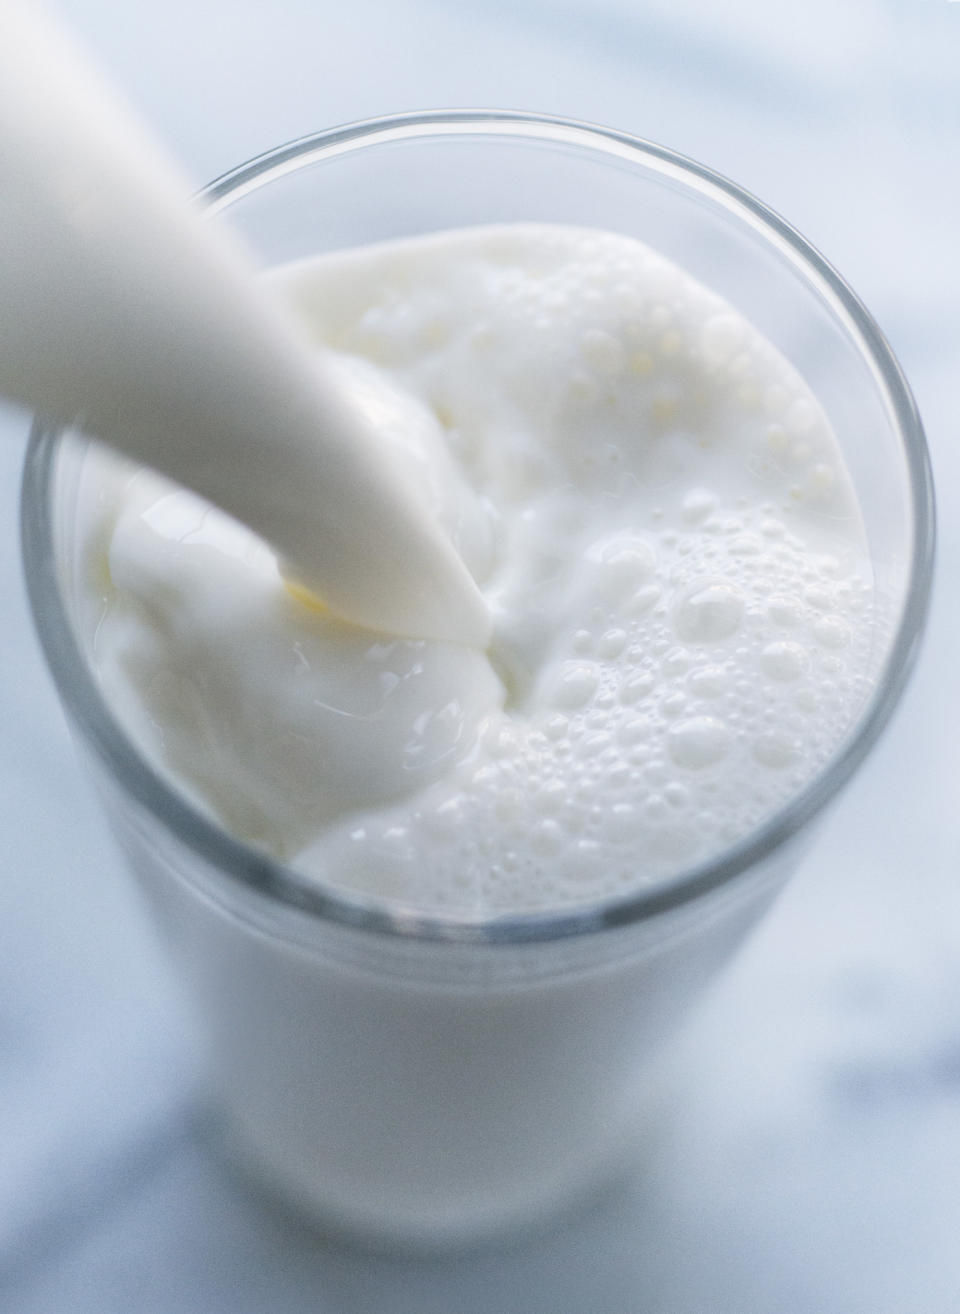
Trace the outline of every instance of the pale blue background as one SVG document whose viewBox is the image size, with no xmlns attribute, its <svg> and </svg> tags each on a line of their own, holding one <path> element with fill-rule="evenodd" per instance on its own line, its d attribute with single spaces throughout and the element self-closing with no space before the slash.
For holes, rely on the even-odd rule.
<svg viewBox="0 0 960 1314">
<path fill-rule="evenodd" d="M 59 8 L 198 182 L 284 139 L 354 118 L 419 107 L 486 105 L 555 112 L 629 129 L 712 164 L 778 208 L 841 269 L 881 322 L 913 383 L 930 435 L 942 511 L 939 588 L 925 656 L 896 723 L 825 829 L 819 848 L 690 1035 L 683 1058 L 686 1094 L 651 1150 L 648 1170 L 548 1236 L 513 1248 L 443 1263 L 372 1258 L 322 1242 L 240 1190 L 213 1155 L 183 1017 L 78 768 L 30 629 L 17 565 L 16 496 L 26 419 L 0 412 L 0 600 L 6 656 L 0 706 L 0 1188 L 0 1308 L 13 1314 L 302 1314 L 510 1314 L 938 1314 L 960 1308 L 960 778 L 956 579 L 960 564 L 958 466 L 960 4 L 942 0 L 809 0 L 789 7 L 760 1 L 472 0 L 353 0 L 336 6 L 320 0 L 63 0 Z"/>
</svg>

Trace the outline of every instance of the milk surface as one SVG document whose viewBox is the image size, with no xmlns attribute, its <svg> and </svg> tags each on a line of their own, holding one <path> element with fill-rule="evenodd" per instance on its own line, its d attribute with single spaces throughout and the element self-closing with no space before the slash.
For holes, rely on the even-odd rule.
<svg viewBox="0 0 960 1314">
<path fill-rule="evenodd" d="M 872 685 L 875 644 L 870 568 L 857 506 L 837 446 L 819 405 L 793 367 L 731 307 L 650 249 L 617 235 L 548 225 L 511 225 L 443 233 L 317 258 L 271 276 L 369 417 L 480 585 L 494 620 L 490 646 L 396 638 L 343 624 L 283 574 L 270 547 L 237 522 L 151 473 L 113 464 L 89 563 L 90 594 L 96 599 L 95 665 L 107 695 L 142 748 L 230 830 L 328 883 L 420 910 L 474 917 L 552 909 L 624 895 L 724 849 L 778 809 L 825 764 L 851 727 Z M 356 517 L 358 538 L 377 528 Z"/>
</svg>

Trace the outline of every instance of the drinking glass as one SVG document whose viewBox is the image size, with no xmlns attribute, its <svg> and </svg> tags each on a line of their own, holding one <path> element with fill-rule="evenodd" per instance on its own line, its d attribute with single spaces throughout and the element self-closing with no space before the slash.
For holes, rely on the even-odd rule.
<svg viewBox="0 0 960 1314">
<path fill-rule="evenodd" d="M 96 447 L 76 434 L 34 427 L 23 484 L 23 536 L 27 581 L 39 635 L 79 746 L 134 875 L 146 894 L 197 1013 L 229 1142 L 260 1179 L 328 1224 L 396 1245 L 458 1244 L 546 1216 L 605 1176 L 641 1138 L 655 1058 L 693 1002 L 782 887 L 827 806 L 873 746 L 902 692 L 924 622 L 932 561 L 933 498 L 922 429 L 902 375 L 875 323 L 834 269 L 777 215 L 729 181 L 671 151 L 615 131 L 529 114 L 466 111 L 408 114 L 325 131 L 273 150 L 213 183 L 201 198 L 211 216 L 223 216 L 268 266 L 362 244 L 466 225 L 547 221 L 613 230 L 648 242 L 730 301 L 784 353 L 818 396 L 836 432 L 862 509 L 874 574 L 877 619 L 875 684 L 852 729 L 823 770 L 752 834 L 669 878 L 598 903 L 495 918 L 435 914 L 326 885 L 231 837 L 146 758 L 119 722 L 96 675 L 89 599 L 81 568 L 98 465 Z"/>
</svg>

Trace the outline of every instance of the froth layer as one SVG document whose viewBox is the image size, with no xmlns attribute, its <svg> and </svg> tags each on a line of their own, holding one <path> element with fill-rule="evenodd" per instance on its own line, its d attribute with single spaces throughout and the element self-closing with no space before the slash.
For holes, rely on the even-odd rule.
<svg viewBox="0 0 960 1314">
<path fill-rule="evenodd" d="M 268 551 L 241 527 L 141 474 L 116 497 L 96 648 L 101 677 L 144 746 L 232 828 L 328 881 L 414 907 L 473 915 L 540 910 L 622 894 L 727 847 L 779 807 L 823 766 L 848 731 L 870 687 L 876 636 L 868 562 L 858 512 L 838 448 L 819 406 L 793 368 L 730 307 L 641 244 L 612 235 L 543 226 L 514 226 L 443 234 L 323 258 L 275 276 L 318 338 L 391 421 L 396 450 L 485 592 L 496 623 L 487 653 L 445 644 L 390 641 L 339 625 L 284 584 Z"/>
</svg>

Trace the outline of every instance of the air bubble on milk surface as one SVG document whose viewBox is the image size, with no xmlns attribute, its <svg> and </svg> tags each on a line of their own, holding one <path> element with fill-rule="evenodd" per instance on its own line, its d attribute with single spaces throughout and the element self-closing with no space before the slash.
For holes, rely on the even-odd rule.
<svg viewBox="0 0 960 1314">
<path fill-rule="evenodd" d="M 660 585 L 655 583 L 651 583 L 643 586 L 630 596 L 623 605 L 623 614 L 629 618 L 634 618 L 652 610 L 662 598 L 663 591 Z"/>
<path fill-rule="evenodd" d="M 696 696 L 707 699 L 715 699 L 727 692 L 730 682 L 728 673 L 723 667 L 711 665 L 705 665 L 692 670 L 687 680 L 688 686 Z"/>
<path fill-rule="evenodd" d="M 850 626 L 837 616 L 830 615 L 818 619 L 813 626 L 813 633 L 818 642 L 825 647 L 833 649 L 838 649 L 846 647 L 850 640 Z"/>
<path fill-rule="evenodd" d="M 643 538 L 627 530 L 596 541 L 587 551 L 587 561 L 590 567 L 589 582 L 591 593 L 595 598 L 616 603 L 622 603 L 635 596 L 638 590 L 652 581 L 656 568 L 655 549 Z"/>
<path fill-rule="evenodd" d="M 695 659 L 691 651 L 684 647 L 678 646 L 669 650 L 664 657 L 661 664 L 661 670 L 667 677 L 676 678 L 686 673 Z"/>
<path fill-rule="evenodd" d="M 674 626 L 679 637 L 689 642 L 710 643 L 729 638 L 739 629 L 744 609 L 744 601 L 741 591 L 733 584 L 721 581 L 709 581 L 699 584 L 688 592 L 676 608 L 674 614 Z"/>
<path fill-rule="evenodd" d="M 806 652 L 800 644 L 789 640 L 778 640 L 766 645 L 760 653 L 760 664 L 764 674 L 777 681 L 795 681 L 804 671 L 807 664 Z"/>
<path fill-rule="evenodd" d="M 781 731 L 773 730 L 759 737 L 753 745 L 753 751 L 757 760 L 766 766 L 777 770 L 781 770 L 795 764 L 801 758 L 801 750 L 797 741 Z"/>
<path fill-rule="evenodd" d="M 581 707 L 590 700 L 597 688 L 599 681 L 599 673 L 595 664 L 583 661 L 568 661 L 561 666 L 554 676 L 552 684 L 552 701 L 556 706 L 566 709 L 572 709 Z"/>
<path fill-rule="evenodd" d="M 662 715 L 670 720 L 675 720 L 688 709 L 688 698 L 680 689 L 668 693 L 660 700 L 659 709 Z"/>
<path fill-rule="evenodd" d="M 628 706 L 638 702 L 650 694 L 655 687 L 656 683 L 654 676 L 647 670 L 633 671 L 628 667 L 621 674 L 619 689 L 619 696 L 621 701 Z"/>
<path fill-rule="evenodd" d="M 768 615 L 775 625 L 790 629 L 799 624 L 801 613 L 801 607 L 798 599 L 791 596 L 777 595 L 769 599 L 766 610 Z"/>
<path fill-rule="evenodd" d="M 696 716 L 679 721 L 672 725 L 667 735 L 668 749 L 672 759 L 679 766 L 694 770 L 714 765 L 727 756 L 731 746 L 731 737 L 727 726 L 718 718 L 711 716 Z"/>
</svg>

